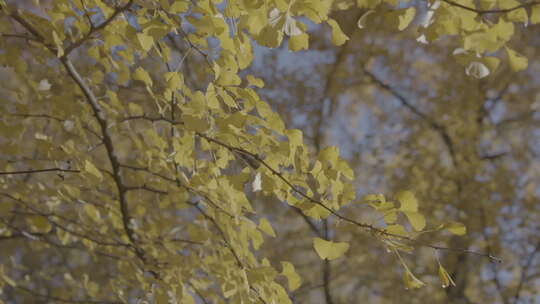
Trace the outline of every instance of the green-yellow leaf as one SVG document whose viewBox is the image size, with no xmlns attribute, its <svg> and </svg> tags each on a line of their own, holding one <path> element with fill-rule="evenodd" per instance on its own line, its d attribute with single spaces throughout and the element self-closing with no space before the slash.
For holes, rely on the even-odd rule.
<svg viewBox="0 0 540 304">
<path fill-rule="evenodd" d="M 530 21 L 532 24 L 536 24 L 540 23 L 540 5 L 534 5 L 533 7 L 532 5 L 531 12 Z"/>
<path fill-rule="evenodd" d="M 186 129 L 191 131 L 200 132 L 204 132 L 209 128 L 209 124 L 207 120 L 205 119 L 190 115 L 182 115 L 182 120 L 184 123 Z"/>
<path fill-rule="evenodd" d="M 137 36 L 137 38 L 140 44 L 142 49 L 146 52 L 150 50 L 152 47 L 154 43 L 154 38 L 144 33 L 138 33 Z"/>
<path fill-rule="evenodd" d="M 269 236 L 276 237 L 276 234 L 268 220 L 264 218 L 262 218 L 259 223 L 259 224 L 258 228 Z"/>
<path fill-rule="evenodd" d="M 390 225 L 385 229 L 386 231 L 387 232 L 391 234 L 403 236 L 408 236 L 408 234 L 404 227 L 401 225 L 395 224 L 397 225 Z"/>
<path fill-rule="evenodd" d="M 408 7 L 410 8 L 406 9 L 404 14 L 400 16 L 399 17 L 399 23 L 398 28 L 401 32 L 402 31 L 406 28 L 407 28 L 414 18 L 416 13 L 416 9 L 413 7 Z"/>
<path fill-rule="evenodd" d="M 446 230 L 456 235 L 464 235 L 466 232 L 466 227 L 464 224 L 457 222 L 451 222 L 444 225 L 445 230 Z"/>
<path fill-rule="evenodd" d="M 86 214 L 92 219 L 96 221 L 100 219 L 100 214 L 99 210 L 93 205 L 88 203 L 83 205 L 85 206 L 83 207 Z"/>
<path fill-rule="evenodd" d="M 339 46 L 345 43 L 345 42 L 350 39 L 344 34 L 339 25 L 334 19 L 328 19 L 327 23 L 331 26 L 332 30 L 332 43 L 335 45 Z"/>
<path fill-rule="evenodd" d="M 289 262 L 283 261 L 281 262 L 282 268 L 282 275 L 283 275 L 287 278 L 289 290 L 293 291 L 297 289 L 301 286 L 302 280 L 301 278 L 296 271 L 294 265 Z"/>
<path fill-rule="evenodd" d="M 103 175 L 102 174 L 90 161 L 86 160 L 84 170 L 94 176 L 101 181 L 103 179 Z"/>
<path fill-rule="evenodd" d="M 426 224 L 425 219 L 423 215 L 417 212 L 409 211 L 403 211 L 403 212 L 407 217 L 410 223 L 414 230 L 419 231 L 420 231 L 425 228 Z"/>
<path fill-rule="evenodd" d="M 445 270 L 439 262 L 439 268 L 438 272 L 440 280 L 441 280 L 441 284 L 443 288 L 446 288 L 452 285 L 452 286 L 456 286 L 455 282 L 453 280 L 446 270 L 446 268 Z"/>
<path fill-rule="evenodd" d="M 517 72 L 526 69 L 528 65 L 528 59 L 525 57 L 519 54 L 513 50 L 507 47 L 505 47 L 508 56 L 510 67 L 511 67 L 513 71 Z"/>
<path fill-rule="evenodd" d="M 305 33 L 301 33 L 303 34 L 293 36 L 289 38 L 288 45 L 289 50 L 294 52 L 299 51 L 304 49 L 308 49 L 309 45 L 309 36 Z"/>
<path fill-rule="evenodd" d="M 35 215 L 37 216 L 32 216 L 28 218 L 28 221 L 31 226 L 33 231 L 39 233 L 48 233 L 51 229 L 52 227 L 49 221 L 43 216 Z"/>
<path fill-rule="evenodd" d="M 417 212 L 418 210 L 418 202 L 416 198 L 412 192 L 410 191 L 401 191 L 396 194 L 396 198 L 400 203 L 400 210 L 402 211 Z"/>
<path fill-rule="evenodd" d="M 264 87 L 264 83 L 262 79 L 255 77 L 251 75 L 247 75 L 246 78 L 247 82 L 248 80 L 248 85 L 255 86 L 259 88 L 263 88 Z"/>
<path fill-rule="evenodd" d="M 130 114 L 134 116 L 141 116 L 145 113 L 144 112 L 141 106 L 137 104 L 133 103 L 129 103 L 128 108 Z"/>
<path fill-rule="evenodd" d="M 319 238 L 314 238 L 313 243 L 315 250 L 321 259 L 325 259 L 332 260 L 336 259 L 342 256 L 347 252 L 349 248 L 349 244 L 345 242 L 337 242 L 327 241 L 323 239 Z"/>
<path fill-rule="evenodd" d="M 413 275 L 407 268 L 406 270 L 403 277 L 404 283 L 407 289 L 414 289 L 419 288 L 425 285 L 425 283 L 420 280 Z"/>
<path fill-rule="evenodd" d="M 142 68 L 143 67 L 138 67 L 135 71 L 133 78 L 135 80 L 139 80 L 145 83 L 146 85 L 151 86 L 152 84 L 152 80 L 150 76 L 147 71 Z"/>
</svg>

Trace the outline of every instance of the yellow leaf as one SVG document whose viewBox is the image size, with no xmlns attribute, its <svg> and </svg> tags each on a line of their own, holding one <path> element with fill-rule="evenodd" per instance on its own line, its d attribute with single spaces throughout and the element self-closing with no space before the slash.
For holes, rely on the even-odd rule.
<svg viewBox="0 0 540 304">
<path fill-rule="evenodd" d="M 262 218 L 259 223 L 259 229 L 264 232 L 268 235 L 274 237 L 276 237 L 276 233 L 274 231 L 271 225 L 267 219 L 263 218 Z"/>
<path fill-rule="evenodd" d="M 420 280 L 413 275 L 407 268 L 406 270 L 403 277 L 404 283 L 407 289 L 411 288 L 412 289 L 419 288 L 425 285 L 425 283 Z"/>
<path fill-rule="evenodd" d="M 350 39 L 344 34 L 339 25 L 334 19 L 328 19 L 327 23 L 331 26 L 332 30 L 332 43 L 335 45 L 339 46 L 345 43 L 345 42 Z"/>
<path fill-rule="evenodd" d="M 186 12 L 188 10 L 189 6 L 189 2 L 187 1 L 176 0 L 170 7 L 167 11 L 174 14 Z"/>
<path fill-rule="evenodd" d="M 456 286 L 455 282 L 453 280 L 446 270 L 446 268 L 445 270 L 439 262 L 439 268 L 438 272 L 441 283 L 443 288 L 446 288 L 452 285 L 452 286 Z"/>
<path fill-rule="evenodd" d="M 62 39 L 60 39 L 60 38 L 56 32 L 57 31 L 53 31 L 52 36 L 53 34 L 53 40 L 57 50 L 57 57 L 60 57 L 64 55 L 63 44 Z"/>
<path fill-rule="evenodd" d="M 416 13 L 416 9 L 413 7 L 409 7 L 411 8 L 406 9 L 404 14 L 400 16 L 399 17 L 399 23 L 398 28 L 401 32 L 402 31 L 406 28 L 407 28 L 414 18 Z"/>
<path fill-rule="evenodd" d="M 144 33 L 138 33 L 137 36 L 137 38 L 140 44 L 142 49 L 146 52 L 150 50 L 152 47 L 154 43 L 154 38 Z"/>
<path fill-rule="evenodd" d="M 135 71 L 133 78 L 135 80 L 139 80 L 145 83 L 146 85 L 151 86 L 152 84 L 152 80 L 150 76 L 147 71 L 140 67 L 138 67 Z"/>
<path fill-rule="evenodd" d="M 417 212 L 418 210 L 418 202 L 416 198 L 412 192 L 410 191 L 401 191 L 396 194 L 396 198 L 400 203 L 400 210 L 404 211 Z"/>
<path fill-rule="evenodd" d="M 506 16 L 509 21 L 516 22 L 522 22 L 526 24 L 527 24 L 528 20 L 528 18 L 526 10 L 523 8 L 515 10 L 514 10 L 508 13 L 507 16 Z"/>
<path fill-rule="evenodd" d="M 100 219 L 100 213 L 98 209 L 93 205 L 89 203 L 85 203 L 83 208 L 86 214 L 92 219 L 96 221 Z"/>
<path fill-rule="evenodd" d="M 327 241 L 323 239 L 319 238 L 314 238 L 313 243 L 315 250 L 321 259 L 326 259 L 331 260 L 336 259 L 342 256 L 347 252 L 349 248 L 349 244 L 345 242 L 337 242 Z"/>
<path fill-rule="evenodd" d="M 182 115 L 182 120 L 184 123 L 186 129 L 191 131 L 200 132 L 204 132 L 209 128 L 209 124 L 207 120 L 203 118 L 199 118 L 191 115 Z"/>
<path fill-rule="evenodd" d="M 403 211 L 403 212 L 407 217 L 414 230 L 419 231 L 421 231 L 426 225 L 425 219 L 423 215 L 417 212 L 407 211 Z"/>
<path fill-rule="evenodd" d="M 295 270 L 295 268 L 293 264 L 289 262 L 283 261 L 281 262 L 282 268 L 282 275 L 284 275 L 287 279 L 290 292 L 291 291 L 293 291 L 297 289 L 301 286 L 302 279 L 301 278 Z"/>
<path fill-rule="evenodd" d="M 288 46 L 289 50 L 295 52 L 304 49 L 308 49 L 309 45 L 309 37 L 306 33 L 302 33 L 302 34 L 290 37 L 289 41 L 288 42 Z"/>
<path fill-rule="evenodd" d="M 403 236 L 407 236 L 408 234 L 404 227 L 401 225 L 399 225 L 395 224 L 397 225 L 392 225 L 388 226 L 385 230 L 387 230 L 385 231 L 391 234 Z"/>
<path fill-rule="evenodd" d="M 255 77 L 251 75 L 247 75 L 246 79 L 247 79 L 249 85 L 255 86 L 259 88 L 263 88 L 264 87 L 264 83 L 262 79 Z"/>
<path fill-rule="evenodd" d="M 531 8 L 531 12 L 530 21 L 532 24 L 536 24 L 540 23 L 540 5 L 535 5 Z"/>
<path fill-rule="evenodd" d="M 39 233 L 48 233 L 51 229 L 52 227 L 50 223 L 47 219 L 47 218 L 42 216 L 36 215 L 37 216 L 32 216 L 28 218 L 29 223 L 31 226 L 33 231 Z"/>
<path fill-rule="evenodd" d="M 141 116 L 145 113 L 144 112 L 141 106 L 137 104 L 133 103 L 129 103 L 128 108 L 130 114 L 134 116 Z"/>
<path fill-rule="evenodd" d="M 508 56 L 510 67 L 511 67 L 513 71 L 517 72 L 526 69 L 528 65 L 528 59 L 525 57 L 519 54 L 513 50 L 507 47 L 505 47 Z"/>
<path fill-rule="evenodd" d="M 452 222 L 445 224 L 443 227 L 447 230 L 453 234 L 458 235 L 464 235 L 466 232 L 466 227 L 464 224 L 457 222 Z"/>
<path fill-rule="evenodd" d="M 90 161 L 86 160 L 85 162 L 85 166 L 84 170 L 97 178 L 101 181 L 103 178 L 102 174 L 101 173 Z"/>
</svg>

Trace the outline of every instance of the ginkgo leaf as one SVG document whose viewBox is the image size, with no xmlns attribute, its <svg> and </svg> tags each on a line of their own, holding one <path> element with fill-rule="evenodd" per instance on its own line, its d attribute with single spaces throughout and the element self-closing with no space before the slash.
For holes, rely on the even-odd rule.
<svg viewBox="0 0 540 304">
<path fill-rule="evenodd" d="M 53 31 L 52 34 L 54 43 L 56 47 L 57 51 L 57 57 L 61 58 L 64 54 L 63 45 L 63 40 L 61 39 L 56 31 Z"/>
<path fill-rule="evenodd" d="M 287 35 L 293 37 L 291 36 L 296 36 L 302 34 L 302 30 L 297 26 L 297 22 L 293 17 L 288 14 L 287 13 L 285 20 L 285 22 L 283 26 L 283 32 Z"/>
<path fill-rule="evenodd" d="M 409 234 L 402 225 L 399 225 L 395 224 L 397 225 L 392 225 L 388 226 L 385 230 L 389 233 L 395 235 L 406 236 Z"/>
<path fill-rule="evenodd" d="M 528 59 L 525 57 L 519 54 L 513 50 L 508 47 L 505 47 L 508 56 L 510 67 L 511 67 L 513 71 L 517 72 L 526 69 L 528 65 Z"/>
<path fill-rule="evenodd" d="M 464 224 L 457 222 L 451 222 L 444 225 L 444 229 L 456 235 L 464 235 L 466 232 L 466 227 Z"/>
<path fill-rule="evenodd" d="M 421 214 L 417 212 L 409 211 L 403 211 L 404 215 L 405 214 L 414 230 L 419 231 L 420 231 L 425 228 L 426 224 L 425 217 Z"/>
<path fill-rule="evenodd" d="M 404 14 L 399 16 L 399 23 L 398 28 L 401 32 L 402 31 L 406 28 L 407 28 L 414 18 L 416 14 L 416 9 L 413 7 L 409 7 L 409 8 L 405 10 Z"/>
<path fill-rule="evenodd" d="M 475 78 L 480 79 L 488 76 L 490 73 L 489 69 L 482 63 L 480 62 L 474 61 L 469 64 L 465 70 L 466 74 L 466 75 L 471 76 Z"/>
<path fill-rule="evenodd" d="M 406 289 L 414 289 L 423 287 L 426 284 L 414 276 L 414 274 L 407 269 L 406 270 L 403 277 L 404 284 L 406 287 Z"/>
<path fill-rule="evenodd" d="M 137 36 L 137 38 L 140 44 L 142 49 L 146 52 L 150 50 L 152 47 L 154 43 L 154 38 L 144 33 L 138 33 Z"/>
<path fill-rule="evenodd" d="M 344 34 L 339 25 L 334 19 L 328 19 L 327 22 L 331 27 L 332 29 L 332 40 L 333 44 L 339 46 L 345 43 L 345 42 L 350 39 Z"/>
<path fill-rule="evenodd" d="M 86 214 L 92 219 L 96 221 L 100 219 L 100 213 L 98 209 L 92 204 L 86 203 L 83 208 Z"/>
<path fill-rule="evenodd" d="M 414 194 L 410 191 L 401 191 L 396 194 L 396 198 L 400 203 L 400 208 L 398 208 L 402 211 L 417 212 L 418 210 L 418 202 Z"/>
<path fill-rule="evenodd" d="M 259 172 L 258 171 L 252 183 L 252 191 L 255 192 L 260 191 L 262 190 L 262 186 L 261 173 Z"/>
<path fill-rule="evenodd" d="M 335 242 L 329 241 L 319 238 L 314 238 L 313 243 L 315 250 L 321 259 L 326 259 L 331 260 L 336 259 L 342 256 L 347 252 L 349 248 L 349 244 L 345 242 Z"/>
<path fill-rule="evenodd" d="M 103 175 L 102 174 L 94 165 L 94 164 L 87 160 L 86 159 L 84 170 L 97 178 L 101 181 L 103 179 Z"/>
<path fill-rule="evenodd" d="M 443 288 L 446 288 L 450 286 L 456 286 L 455 282 L 453 280 L 446 270 L 446 268 L 445 270 L 439 262 L 439 267 L 438 272 L 439 278 L 441 282 L 441 284 Z"/>
<path fill-rule="evenodd" d="M 39 83 L 37 88 L 39 92 L 40 91 L 46 91 L 50 90 L 51 86 L 51 85 L 48 80 L 49 79 L 42 79 Z"/>
<path fill-rule="evenodd" d="M 32 227 L 34 232 L 43 233 L 48 233 L 52 228 L 51 224 L 47 218 L 43 216 L 37 215 L 36 216 L 32 216 L 27 219 L 29 223 Z"/>
<path fill-rule="evenodd" d="M 129 113 L 134 116 L 141 116 L 145 113 L 144 112 L 141 106 L 137 104 L 133 103 L 129 103 L 128 106 Z"/>
<path fill-rule="evenodd" d="M 153 82 L 148 72 L 141 67 L 138 67 L 135 71 L 133 78 L 135 80 L 139 80 L 145 83 L 146 85 L 151 86 Z"/>
<path fill-rule="evenodd" d="M 281 18 L 281 14 L 279 10 L 280 9 L 274 8 L 269 12 L 268 24 L 274 27 L 277 25 Z"/>
<path fill-rule="evenodd" d="M 247 75 L 246 77 L 246 81 L 247 79 L 249 85 L 255 86 L 259 88 L 260 88 L 264 87 L 264 83 L 262 79 L 255 77 L 251 75 Z"/>
<path fill-rule="evenodd" d="M 369 10 L 361 16 L 357 22 L 357 24 L 358 28 L 362 29 L 366 27 L 365 26 L 367 19 L 371 14 L 375 13 L 375 10 Z"/>
<path fill-rule="evenodd" d="M 309 45 L 309 37 L 307 34 L 303 33 L 302 34 L 290 37 L 289 41 L 288 42 L 288 46 L 289 50 L 294 52 L 299 51 L 304 49 L 308 49 Z"/>
<path fill-rule="evenodd" d="M 296 271 L 294 265 L 289 262 L 283 261 L 281 262 L 282 268 L 282 275 L 283 275 L 287 278 L 289 290 L 293 291 L 297 289 L 301 286 L 302 280 L 300 276 Z"/>
<path fill-rule="evenodd" d="M 276 234 L 272 227 L 270 223 L 267 219 L 263 218 L 262 218 L 259 223 L 259 224 L 258 228 L 262 231 L 266 233 L 268 235 L 274 237 L 276 237 Z"/>
<path fill-rule="evenodd" d="M 540 5 L 534 5 L 533 7 L 532 5 L 531 12 L 530 21 L 532 24 L 536 24 L 540 23 Z"/>
</svg>

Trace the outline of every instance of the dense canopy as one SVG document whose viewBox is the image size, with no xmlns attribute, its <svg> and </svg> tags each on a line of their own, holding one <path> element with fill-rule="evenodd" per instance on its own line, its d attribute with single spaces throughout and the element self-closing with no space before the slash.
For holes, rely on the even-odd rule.
<svg viewBox="0 0 540 304">
<path fill-rule="evenodd" d="M 0 0 L 0 303 L 494 303 L 515 304 L 540 302 L 540 203 L 540 147 L 538 74 L 540 2 L 529 0 L 126 0 Z"/>
</svg>

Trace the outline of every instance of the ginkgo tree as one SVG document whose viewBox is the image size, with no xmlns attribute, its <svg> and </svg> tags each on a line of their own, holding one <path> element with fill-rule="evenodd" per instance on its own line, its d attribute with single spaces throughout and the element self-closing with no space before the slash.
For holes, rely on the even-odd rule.
<svg viewBox="0 0 540 304">
<path fill-rule="evenodd" d="M 257 205 L 262 201 L 295 211 L 295 218 L 318 230 L 320 225 L 346 226 L 371 237 L 373 246 L 383 247 L 402 266 L 405 288 L 416 288 L 424 286 L 401 255 L 423 248 L 477 255 L 496 262 L 492 255 L 434 243 L 420 237 L 443 230 L 459 236 L 466 234 L 466 226 L 451 220 L 434 226 L 420 211 L 422 203 L 411 190 L 357 197 L 358 189 L 353 188 L 354 172 L 336 147 L 306 144 L 302 130 L 289 128 L 270 103 L 260 98 L 259 92 L 265 85 L 263 80 L 245 72 L 256 59 L 257 47 L 277 48 L 285 44 L 291 52 L 310 48 L 310 27 L 320 26 L 329 28 L 331 43 L 340 46 L 351 40 L 340 24 L 339 11 L 354 10 L 358 12 L 354 22 L 358 28 L 367 28 L 378 17 L 397 32 L 408 30 L 422 8 L 427 12 L 418 31 L 418 43 L 431 43 L 451 39 L 460 45 L 454 52 L 456 64 L 463 65 L 462 73 L 481 79 L 498 69 L 502 52 L 513 71 L 525 70 L 528 60 L 508 43 L 523 25 L 540 22 L 540 12 L 536 2 L 455 0 L 406 2 L 370 0 L 346 1 L 312 0 L 235 1 L 64 0 L 58 1 L 0 1 L 2 86 L 1 167 L 0 238 L 4 244 L 0 271 L 2 299 L 7 302 L 170 303 L 292 303 L 291 294 L 302 285 L 302 279 L 290 261 L 269 259 L 263 243 L 270 238 L 279 238 L 280 230 Z M 311 250 L 324 261 L 355 258 L 348 253 L 355 243 L 325 232 L 309 239 Z M 341 210 L 366 205 L 381 219 L 376 222 L 366 222 L 348 215 Z M 456 284 L 436 255 L 432 256 L 443 288 Z"/>
</svg>

